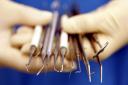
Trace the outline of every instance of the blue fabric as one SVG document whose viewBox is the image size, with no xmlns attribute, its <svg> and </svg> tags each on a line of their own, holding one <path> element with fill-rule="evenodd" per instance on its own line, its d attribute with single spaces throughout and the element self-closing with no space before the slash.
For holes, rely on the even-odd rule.
<svg viewBox="0 0 128 85">
<path fill-rule="evenodd" d="M 98 73 L 98 66 L 96 63 L 92 62 L 91 63 L 91 69 L 94 73 L 95 72 L 92 76 L 92 83 L 89 83 L 87 76 L 87 73 L 84 67 L 83 63 L 81 63 L 82 71 L 80 74 L 76 74 L 74 73 L 72 74 L 70 80 L 69 77 L 69 73 L 59 73 L 51 72 L 46 74 L 42 74 L 38 76 L 25 73 L 20 72 L 12 69 L 6 68 L 0 68 L 0 85 L 100 85 L 100 81 Z M 102 62 L 103 64 L 103 81 L 102 85 L 128 85 L 128 77 L 127 79 L 128 71 L 128 67 L 127 69 L 128 64 L 127 59 L 128 61 L 128 45 L 127 45 L 114 54 L 109 58 Z M 79 4 L 81 9 L 80 9 L 82 13 L 87 12 L 88 12 L 95 9 L 100 6 L 108 2 L 108 0 L 74 0 Z M 16 2 L 25 4 L 39 9 L 43 9 L 50 10 L 50 3 L 53 1 L 51 0 L 15 0 Z M 66 6 L 70 5 L 71 1 L 75 1 L 73 0 L 61 0 L 61 4 Z M 61 10 L 62 13 L 65 10 Z"/>
</svg>

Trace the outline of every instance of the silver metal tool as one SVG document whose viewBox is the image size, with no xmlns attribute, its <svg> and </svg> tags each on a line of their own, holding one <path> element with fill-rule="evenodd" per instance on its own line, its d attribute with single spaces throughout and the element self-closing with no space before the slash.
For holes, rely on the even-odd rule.
<svg viewBox="0 0 128 85">
<path fill-rule="evenodd" d="M 73 63 L 74 59 L 73 59 L 75 56 L 75 51 L 74 46 L 73 35 L 69 34 L 68 33 L 69 39 L 69 55 L 67 55 L 71 58 L 70 59 L 72 66 L 73 69 L 73 65 L 74 61 Z M 69 79 L 70 79 L 72 72 L 72 70 L 69 75 Z"/>
<path fill-rule="evenodd" d="M 103 68 L 99 58 L 99 54 L 104 51 L 105 47 L 106 48 L 108 44 L 108 42 L 106 42 L 104 47 L 103 47 L 97 52 L 95 54 L 93 57 L 93 58 L 97 58 L 97 60 L 100 66 L 100 81 L 102 84 L 103 79 L 102 75 L 103 77 Z"/>
<path fill-rule="evenodd" d="M 36 27 L 35 25 L 34 33 L 31 43 L 30 49 L 30 53 L 28 65 L 27 63 L 26 66 L 27 71 L 29 71 L 28 68 L 32 60 L 32 59 L 36 52 L 38 48 L 40 40 L 42 34 L 42 30 L 43 30 L 42 26 L 38 25 Z"/>
<path fill-rule="evenodd" d="M 78 66 L 78 71 L 77 69 L 76 73 L 80 73 L 81 72 L 80 59 L 81 55 L 80 50 L 78 45 L 78 41 L 76 37 L 78 35 L 72 34 L 71 35 L 73 39 L 73 45 L 76 57 Z M 79 10 L 78 6 L 77 5 L 76 1 L 72 1 L 74 2 L 72 3 L 70 11 L 68 15 L 71 16 L 72 16 L 76 15 L 80 13 Z"/>
<path fill-rule="evenodd" d="M 59 72 L 59 70 L 57 70 L 56 66 L 58 57 L 59 55 L 59 51 L 60 39 L 60 34 L 58 33 L 56 33 L 56 44 L 54 52 L 54 71 Z"/>
<path fill-rule="evenodd" d="M 64 59 L 68 52 L 68 34 L 66 32 L 62 31 L 61 33 L 60 40 L 60 52 L 62 59 L 62 63 L 60 72 L 62 72 L 64 68 Z"/>
<path fill-rule="evenodd" d="M 42 61 L 42 65 L 40 69 L 39 70 L 36 75 L 38 76 L 42 71 L 44 68 L 44 61 L 45 57 L 41 55 L 42 53 L 42 52 L 43 48 L 47 45 L 43 43 L 46 43 L 45 40 L 46 35 L 47 31 L 47 30 L 46 28 L 41 39 L 39 46 L 39 51 L 36 56 L 39 56 L 40 54 Z M 43 51 L 43 53 L 44 52 L 46 51 Z M 46 39 L 46 41 L 47 41 L 47 40 Z M 44 54 L 45 54 L 46 53 L 44 53 Z"/>
<path fill-rule="evenodd" d="M 91 82 L 91 71 L 89 61 L 87 58 L 86 53 L 84 50 L 83 44 L 82 41 L 82 35 L 77 35 L 78 39 L 79 43 L 78 41 L 80 49 L 83 57 L 82 58 L 84 62 L 86 69 L 88 73 L 88 77 L 90 82 Z"/>
<path fill-rule="evenodd" d="M 70 60 L 72 63 L 72 69 L 73 67 L 73 60 L 74 62 L 73 58 L 75 58 L 75 51 L 74 44 L 73 35 L 68 34 L 69 38 L 69 55 L 67 56 L 70 56 Z"/>
<path fill-rule="evenodd" d="M 58 0 L 54 0 L 52 4 L 53 14 L 53 18 L 51 24 L 51 29 L 50 27 L 51 31 L 49 35 L 49 39 L 48 37 L 49 40 L 47 50 L 47 54 L 48 58 L 50 58 L 51 52 L 52 54 L 52 50 L 53 40 L 55 35 L 55 31 L 56 31 L 59 17 L 59 13 L 58 10 L 59 4 Z M 49 59 L 48 59 L 48 60 L 49 60 Z"/>
<path fill-rule="evenodd" d="M 42 51 L 42 61 L 43 63 L 46 58 L 47 54 L 48 43 L 50 42 L 49 39 L 50 34 L 51 30 L 50 26 L 49 28 L 48 26 L 46 33 L 45 40 L 44 41 L 44 45 Z"/>
<path fill-rule="evenodd" d="M 70 56 L 72 64 L 72 69 L 73 67 L 73 60 L 74 62 L 73 56 L 77 61 L 77 65 L 78 69 L 74 72 L 76 73 L 80 73 L 81 72 L 80 59 L 80 54 L 81 56 L 80 51 L 78 45 L 77 40 L 75 36 L 75 34 L 69 34 L 69 47 L 70 45 L 69 50 Z M 69 78 L 70 80 L 71 73 L 73 72 L 70 72 Z"/>
<path fill-rule="evenodd" d="M 78 44 L 78 42 L 75 36 L 74 36 L 73 40 L 74 38 L 74 46 L 76 58 L 77 59 L 78 69 L 76 72 L 76 73 L 80 73 L 81 72 L 80 59 L 81 56 Z"/>
<path fill-rule="evenodd" d="M 50 23 L 48 28 L 47 31 L 46 37 L 45 38 L 44 45 L 41 55 L 42 53 L 42 62 L 46 61 L 46 57 L 48 60 L 46 63 L 47 66 L 49 61 L 50 61 L 50 57 L 52 53 L 53 40 L 54 38 L 56 29 L 58 24 L 59 14 L 58 7 L 59 9 L 59 1 L 57 0 L 53 0 L 53 2 L 51 6 L 53 11 L 53 17 L 51 23 Z M 39 71 L 41 72 L 41 69 L 43 69 L 44 65 Z"/>
<path fill-rule="evenodd" d="M 44 66 L 46 57 L 47 48 L 48 40 L 50 32 L 50 28 L 46 28 L 45 31 L 46 29 L 44 40 L 42 43 L 43 43 L 43 47 L 41 53 L 42 65 L 42 66 L 37 73 L 38 76 L 44 68 L 45 64 Z"/>
<path fill-rule="evenodd" d="M 95 57 L 100 67 L 100 82 L 102 83 L 103 69 L 102 64 L 99 58 L 99 54 L 104 51 L 105 47 L 109 44 L 106 42 L 106 45 L 102 48 L 102 46 L 98 40 L 96 39 L 96 35 L 95 37 L 92 33 L 91 35 L 87 36 L 90 41 L 92 47 L 95 53 L 95 55 L 93 57 L 94 59 Z M 100 51 L 99 49 L 98 53 L 95 47 L 95 44 L 93 43 L 97 43 L 100 48 L 102 49 Z"/>
</svg>

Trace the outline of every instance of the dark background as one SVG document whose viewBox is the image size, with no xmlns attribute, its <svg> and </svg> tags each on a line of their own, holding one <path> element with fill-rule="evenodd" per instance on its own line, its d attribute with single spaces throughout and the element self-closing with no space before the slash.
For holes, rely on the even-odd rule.
<svg viewBox="0 0 128 85">
<path fill-rule="evenodd" d="M 50 72 L 46 74 L 42 74 L 38 76 L 21 72 L 17 71 L 13 69 L 5 68 L 0 68 L 0 85 L 100 85 L 100 81 L 99 75 L 98 72 L 99 72 L 98 68 L 98 64 L 91 62 L 91 70 L 96 73 L 93 75 L 92 76 L 92 83 L 89 83 L 87 75 L 87 73 L 82 62 L 81 61 L 82 72 L 79 74 L 72 73 L 70 80 L 69 77 L 69 73 L 62 73 Z M 128 45 L 124 47 L 110 57 L 104 61 L 102 61 L 103 65 L 103 82 L 101 85 L 128 85 L 128 64 Z M 81 13 L 86 13 L 93 10 L 102 5 L 108 2 L 109 2 L 109 0 L 60 0 L 61 2 L 61 13 L 63 13 L 64 12 L 63 7 L 65 6 L 68 8 L 71 4 L 74 1 L 75 1 L 79 4 Z M 50 5 L 52 1 L 53 0 L 15 0 L 16 2 L 31 6 L 42 10 L 50 10 Z"/>
</svg>

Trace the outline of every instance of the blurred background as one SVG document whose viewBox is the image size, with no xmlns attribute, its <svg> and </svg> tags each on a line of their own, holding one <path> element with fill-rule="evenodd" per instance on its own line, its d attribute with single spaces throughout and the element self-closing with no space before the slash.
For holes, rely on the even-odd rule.
<svg viewBox="0 0 128 85">
<path fill-rule="evenodd" d="M 94 62 L 90 62 L 91 64 L 91 69 L 94 73 L 95 72 L 92 76 L 92 83 L 89 83 L 87 73 L 85 69 L 84 65 L 81 61 L 82 72 L 78 74 L 74 73 L 73 72 L 70 78 L 69 77 L 69 73 L 62 73 L 50 72 L 46 74 L 43 73 L 38 76 L 37 76 L 34 74 L 30 74 L 17 71 L 13 69 L 7 68 L 0 68 L 0 85 L 99 85 L 128 85 L 128 64 L 128 45 L 124 47 L 107 59 L 103 61 L 102 60 L 103 68 L 103 83 L 101 84 L 100 81 L 98 66 L 99 65 Z M 73 2 L 76 1 L 80 8 L 80 12 L 82 13 L 86 13 L 96 9 L 97 8 L 109 2 L 109 0 L 60 0 L 61 4 L 61 8 L 60 10 L 62 14 L 66 11 L 62 8 L 66 8 L 65 7 L 68 9 Z M 27 5 L 43 10 L 49 10 L 51 11 L 50 7 L 51 3 L 54 0 L 14 0 L 15 2 L 20 3 Z"/>
</svg>

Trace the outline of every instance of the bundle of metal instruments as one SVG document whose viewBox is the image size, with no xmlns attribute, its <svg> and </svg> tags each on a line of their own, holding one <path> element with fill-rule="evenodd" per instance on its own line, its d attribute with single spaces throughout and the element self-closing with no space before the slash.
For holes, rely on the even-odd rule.
<svg viewBox="0 0 128 85">
<path fill-rule="evenodd" d="M 78 69 L 77 73 L 81 72 L 80 61 L 81 60 L 83 60 L 84 63 L 86 68 L 89 80 L 91 83 L 91 70 L 89 61 L 86 55 L 86 53 L 83 46 L 82 41 L 83 35 L 77 34 L 68 34 L 61 29 L 60 24 L 60 14 L 58 10 L 60 5 L 58 0 L 53 0 L 52 6 L 51 7 L 53 11 L 53 18 L 50 24 L 46 27 L 45 28 L 40 25 L 35 26 L 34 33 L 31 43 L 30 52 L 30 56 L 27 66 L 26 64 L 27 70 L 29 70 L 29 66 L 31 63 L 32 59 L 36 54 L 36 56 L 41 55 L 42 63 L 42 67 L 37 74 L 38 76 L 45 66 L 44 63 L 45 62 L 47 61 L 47 65 L 50 60 L 51 56 L 54 56 L 54 70 L 58 72 L 63 72 L 64 68 L 64 58 L 70 54 L 70 57 L 73 58 L 75 55 L 75 60 L 72 59 L 73 62 L 74 61 L 76 60 L 79 71 Z M 94 57 L 92 58 L 96 58 L 100 67 L 100 80 L 102 83 L 102 65 L 99 58 L 99 54 L 104 51 L 104 50 L 108 44 L 108 42 L 107 41 L 103 47 L 96 38 L 96 37 L 93 36 L 93 34 L 90 34 L 86 36 L 90 41 L 95 53 Z M 75 5 L 71 10 L 69 16 L 73 16 L 79 14 L 79 10 L 78 10 Z M 56 63 L 58 56 L 61 56 L 61 69 L 59 70 L 56 69 Z M 94 45 L 96 42 L 101 49 L 98 51 L 96 51 L 96 49 Z M 53 45 L 54 43 L 54 47 Z"/>
</svg>

